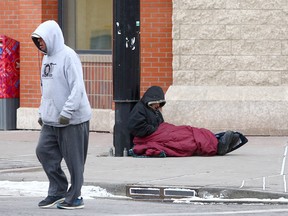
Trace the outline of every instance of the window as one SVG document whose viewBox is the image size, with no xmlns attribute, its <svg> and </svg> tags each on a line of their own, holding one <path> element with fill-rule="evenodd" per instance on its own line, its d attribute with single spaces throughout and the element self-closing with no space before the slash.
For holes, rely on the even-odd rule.
<svg viewBox="0 0 288 216">
<path fill-rule="evenodd" d="M 112 38 L 113 8 L 113 0 L 59 0 L 59 23 L 62 29 L 64 36 L 66 44 L 77 51 L 79 53 L 92 53 L 107 54 L 112 53 Z"/>
</svg>

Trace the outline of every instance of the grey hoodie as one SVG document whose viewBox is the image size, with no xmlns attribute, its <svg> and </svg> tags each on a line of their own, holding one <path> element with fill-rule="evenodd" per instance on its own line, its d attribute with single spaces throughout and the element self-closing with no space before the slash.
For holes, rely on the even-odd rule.
<svg viewBox="0 0 288 216">
<path fill-rule="evenodd" d="M 41 104 L 39 108 L 39 113 L 44 124 L 59 127 L 66 126 L 59 124 L 58 120 L 61 115 L 70 119 L 70 124 L 79 124 L 90 120 L 91 116 L 91 109 L 86 92 L 83 77 L 82 65 L 78 56 L 74 50 L 64 44 L 64 38 L 61 30 L 58 24 L 54 20 L 49 20 L 39 25 L 33 33 L 31 37 L 37 48 L 43 52 L 40 48 L 36 37 L 40 37 L 45 41 L 47 49 L 42 61 L 41 72 L 41 92 L 42 90 Z"/>
</svg>

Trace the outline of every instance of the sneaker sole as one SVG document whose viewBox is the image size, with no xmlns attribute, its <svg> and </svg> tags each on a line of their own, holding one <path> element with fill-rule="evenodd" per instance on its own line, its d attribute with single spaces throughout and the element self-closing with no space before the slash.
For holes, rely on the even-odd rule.
<svg viewBox="0 0 288 216">
<path fill-rule="evenodd" d="M 65 198 L 60 198 L 62 199 L 57 200 L 54 202 L 48 205 L 42 206 L 38 206 L 41 208 L 49 208 L 59 203 L 60 203 L 64 202 Z"/>
<path fill-rule="evenodd" d="M 65 206 L 57 205 L 57 208 L 60 209 L 74 210 L 75 209 L 83 209 L 84 207 L 84 205 L 76 206 L 70 206 L 72 207 Z"/>
</svg>

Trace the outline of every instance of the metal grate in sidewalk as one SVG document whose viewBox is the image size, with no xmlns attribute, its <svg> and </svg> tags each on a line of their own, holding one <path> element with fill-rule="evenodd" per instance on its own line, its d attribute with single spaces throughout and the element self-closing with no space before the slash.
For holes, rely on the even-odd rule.
<svg viewBox="0 0 288 216">
<path fill-rule="evenodd" d="M 195 197 L 197 194 L 195 189 L 191 188 L 172 187 L 168 186 L 167 187 L 163 186 L 153 186 L 133 185 L 127 185 L 126 188 L 126 194 L 127 196 L 132 198 L 147 199 L 163 199 L 180 198 Z"/>
</svg>

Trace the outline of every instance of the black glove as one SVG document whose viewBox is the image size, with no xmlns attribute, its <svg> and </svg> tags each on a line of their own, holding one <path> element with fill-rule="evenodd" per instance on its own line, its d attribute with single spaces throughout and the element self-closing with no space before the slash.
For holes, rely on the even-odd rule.
<svg viewBox="0 0 288 216">
<path fill-rule="evenodd" d="M 42 128 L 43 122 L 41 118 L 40 116 L 38 119 L 38 122 L 39 124 Z"/>
<path fill-rule="evenodd" d="M 61 115 L 60 115 L 59 119 L 59 123 L 63 125 L 68 125 L 70 120 L 70 119 L 65 117 Z"/>
</svg>

